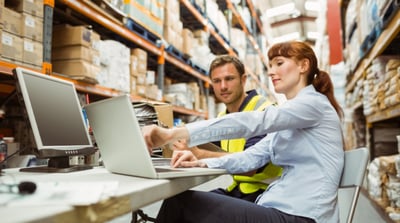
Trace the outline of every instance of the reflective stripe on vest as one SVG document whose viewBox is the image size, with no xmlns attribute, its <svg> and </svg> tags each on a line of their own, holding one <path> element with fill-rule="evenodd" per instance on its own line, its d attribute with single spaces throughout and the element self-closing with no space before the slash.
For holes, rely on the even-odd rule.
<svg viewBox="0 0 400 223">
<path fill-rule="evenodd" d="M 251 176 L 236 175 L 232 175 L 233 179 L 233 183 L 226 190 L 229 192 L 233 190 L 238 185 L 241 192 L 247 194 L 253 193 L 261 189 L 266 189 L 269 184 L 262 182 L 265 180 L 270 178 L 274 178 L 281 175 L 281 168 L 269 163 L 262 171 Z M 221 140 L 221 148 L 228 152 L 239 152 L 243 151 L 246 143 L 246 138 L 238 138 L 240 139 Z M 272 103 L 259 95 L 256 95 L 249 101 L 242 111 L 242 112 L 255 110 L 260 111 L 264 110 L 268 106 L 272 104 Z M 219 113 L 218 118 L 226 114 L 224 110 L 223 112 Z"/>
</svg>

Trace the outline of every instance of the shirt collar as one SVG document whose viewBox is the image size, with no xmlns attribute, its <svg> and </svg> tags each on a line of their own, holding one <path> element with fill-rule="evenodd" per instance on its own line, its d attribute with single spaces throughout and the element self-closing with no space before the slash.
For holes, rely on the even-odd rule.
<svg viewBox="0 0 400 223">
<path fill-rule="evenodd" d="M 243 110 L 244 108 L 248 103 L 254 96 L 258 95 L 257 91 L 253 89 L 254 90 L 250 90 L 246 92 L 247 95 L 241 104 L 239 108 L 239 112 Z M 230 113 L 229 112 L 226 108 L 226 114 Z"/>
</svg>

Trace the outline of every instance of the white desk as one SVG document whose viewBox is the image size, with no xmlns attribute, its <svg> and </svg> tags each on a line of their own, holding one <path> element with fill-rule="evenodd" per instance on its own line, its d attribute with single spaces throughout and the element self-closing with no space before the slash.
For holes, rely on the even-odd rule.
<svg viewBox="0 0 400 223">
<path fill-rule="evenodd" d="M 140 178 L 110 173 L 102 167 L 98 167 L 90 170 L 67 173 L 32 173 L 20 172 L 16 169 L 10 169 L 5 171 L 5 177 L 13 176 L 17 182 L 22 181 L 34 181 L 37 185 L 55 182 L 70 184 L 77 183 L 86 183 L 88 184 L 110 182 L 118 182 L 114 196 L 99 201 L 81 205 L 74 205 L 62 204 L 52 205 L 43 200 L 43 204 L 38 203 L 34 205 L 22 206 L 4 206 L 0 208 L 1 222 L 95 222 L 103 222 L 138 209 L 155 202 L 172 196 L 215 178 L 218 175 L 212 176 L 202 176 L 178 178 L 167 180 L 159 180 Z"/>
</svg>

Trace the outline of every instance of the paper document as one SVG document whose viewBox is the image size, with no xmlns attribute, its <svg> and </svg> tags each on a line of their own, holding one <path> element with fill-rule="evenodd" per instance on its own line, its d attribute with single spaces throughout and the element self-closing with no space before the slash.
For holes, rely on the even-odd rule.
<svg viewBox="0 0 400 223">
<path fill-rule="evenodd" d="M 0 197 L 0 206 L 24 206 L 47 205 L 87 205 L 95 203 L 107 198 L 114 196 L 118 188 L 118 181 L 107 181 L 105 182 L 42 182 L 36 183 L 37 187 L 36 191 L 30 195 L 22 195 L 14 193 L 3 193 Z"/>
</svg>

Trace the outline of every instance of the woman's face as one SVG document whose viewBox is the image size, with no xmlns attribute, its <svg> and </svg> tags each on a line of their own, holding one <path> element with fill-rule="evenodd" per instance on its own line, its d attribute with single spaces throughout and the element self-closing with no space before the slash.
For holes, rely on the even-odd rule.
<svg viewBox="0 0 400 223">
<path fill-rule="evenodd" d="M 290 99 L 297 95 L 298 92 L 304 87 L 306 82 L 305 80 L 306 76 L 305 71 L 306 66 L 305 61 L 301 62 L 298 62 L 293 59 L 281 56 L 277 56 L 272 59 L 269 63 L 269 67 L 268 74 L 270 76 L 276 92 L 279 93 L 285 94 L 286 98 Z"/>
</svg>

